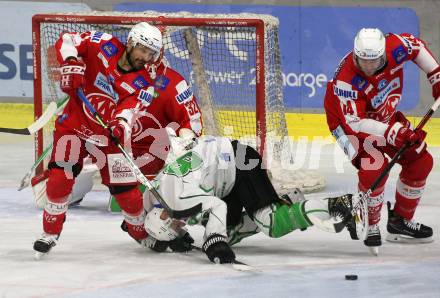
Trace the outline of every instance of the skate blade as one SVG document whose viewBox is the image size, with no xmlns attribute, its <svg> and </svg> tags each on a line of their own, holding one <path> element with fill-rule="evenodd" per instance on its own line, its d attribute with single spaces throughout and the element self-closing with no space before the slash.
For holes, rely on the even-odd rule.
<svg viewBox="0 0 440 298">
<path fill-rule="evenodd" d="M 407 243 L 412 244 L 425 243 L 429 243 L 434 241 L 435 240 L 431 237 L 423 238 L 415 238 L 399 234 L 392 234 L 388 233 L 386 239 L 387 241 L 397 243 Z"/>
<path fill-rule="evenodd" d="M 369 251 L 372 255 L 377 256 L 379 255 L 379 246 L 371 246 L 373 247 L 368 247 Z"/>
<path fill-rule="evenodd" d="M 48 253 L 44 253 L 36 251 L 34 255 L 34 259 L 38 261 L 39 260 L 43 259 Z"/>
</svg>

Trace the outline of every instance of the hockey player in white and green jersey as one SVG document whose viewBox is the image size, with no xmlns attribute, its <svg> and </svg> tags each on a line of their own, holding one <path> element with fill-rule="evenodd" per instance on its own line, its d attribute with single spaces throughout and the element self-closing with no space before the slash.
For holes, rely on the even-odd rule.
<svg viewBox="0 0 440 298">
<path fill-rule="evenodd" d="M 314 225 L 329 232 L 339 232 L 346 226 L 352 227 L 353 221 L 350 214 L 352 206 L 351 195 L 319 200 L 305 200 L 299 190 L 292 194 L 279 197 L 272 185 L 265 169 L 262 168 L 262 160 L 256 149 L 226 138 L 205 136 L 198 139 L 194 147 L 166 166 L 155 179 L 155 185 L 158 191 L 173 210 L 184 209 L 202 203 L 202 212 L 188 219 L 183 223 L 170 218 L 148 191 L 144 195 L 144 206 L 147 212 L 145 227 L 149 234 L 160 241 L 170 241 L 183 234 L 181 227 L 185 224 L 203 224 L 205 228 L 203 250 L 212 262 L 229 263 L 235 261 L 235 255 L 230 246 L 243 238 L 261 231 L 270 237 L 278 238 L 298 229 L 303 230 Z"/>
</svg>

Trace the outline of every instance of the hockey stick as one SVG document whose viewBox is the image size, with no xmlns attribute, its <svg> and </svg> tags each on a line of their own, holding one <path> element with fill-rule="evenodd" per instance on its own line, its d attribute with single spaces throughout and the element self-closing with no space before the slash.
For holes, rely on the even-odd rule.
<svg viewBox="0 0 440 298">
<path fill-rule="evenodd" d="M 30 177 L 35 169 L 44 159 L 46 156 L 51 150 L 53 146 L 53 143 L 52 143 L 47 147 L 46 147 L 41 155 L 35 162 L 31 168 L 22 179 L 19 186 L 18 191 L 20 191 L 25 188 L 30 184 Z"/>
<path fill-rule="evenodd" d="M 17 190 L 20 191 L 30 185 L 30 177 L 32 173 L 39 165 L 44 159 L 46 156 L 51 150 L 53 146 L 52 142 L 50 145 L 45 148 L 41 155 L 35 162 L 31 168 L 25 175 L 21 180 L 20 185 Z M 65 98 L 56 102 L 57 109 L 56 110 L 54 114 L 59 114 L 61 111 L 65 106 L 70 96 L 66 96 Z M 45 115 L 47 111 L 47 109 L 46 108 Z"/>
<path fill-rule="evenodd" d="M 368 213 L 367 200 L 368 198 L 381 182 L 384 177 L 389 173 L 391 169 L 398 160 L 402 155 L 409 147 L 414 145 L 407 141 L 396 153 L 382 172 L 376 179 L 365 193 L 360 191 L 356 196 L 360 199 L 354 207 L 353 206 L 352 215 L 356 221 L 362 223 L 359 227 L 356 224 L 357 233 L 359 239 L 365 240 L 367 235 L 368 225 Z M 437 98 L 436 100 L 429 110 L 424 116 L 420 122 L 417 126 L 414 131 L 421 130 L 438 108 L 440 105 L 440 98 Z M 357 212 L 361 211 L 362 215 Z M 359 219 L 359 216 L 364 217 Z"/>
<path fill-rule="evenodd" d="M 181 210 L 172 210 L 156 189 L 152 185 L 148 179 L 144 176 L 140 170 L 136 165 L 131 157 L 125 150 L 119 142 L 118 140 L 112 137 L 112 133 L 109 127 L 104 122 L 102 118 L 96 110 L 91 104 L 84 94 L 83 90 L 79 88 L 77 91 L 78 96 L 92 114 L 97 121 L 104 129 L 108 130 L 111 140 L 118 148 L 124 156 L 127 162 L 129 167 L 132 171 L 140 183 L 147 187 L 147 188 L 155 197 L 167 212 L 169 216 L 173 218 L 178 219 L 189 217 L 196 214 L 200 212 L 202 208 L 202 202 L 190 208 Z"/>
<path fill-rule="evenodd" d="M 6 133 L 26 135 L 30 135 L 38 131 L 46 125 L 49 121 L 57 112 L 64 104 L 70 98 L 67 96 L 59 102 L 51 102 L 42 115 L 34 122 L 26 128 L 0 128 L 0 132 Z"/>
</svg>

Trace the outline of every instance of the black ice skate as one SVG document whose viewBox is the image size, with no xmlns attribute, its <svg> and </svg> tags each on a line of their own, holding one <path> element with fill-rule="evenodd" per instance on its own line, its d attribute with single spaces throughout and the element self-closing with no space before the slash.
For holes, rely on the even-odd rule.
<svg viewBox="0 0 440 298">
<path fill-rule="evenodd" d="M 391 203 L 387 201 L 388 215 L 388 219 L 387 228 L 388 234 L 386 240 L 391 242 L 410 243 L 428 243 L 433 241 L 432 237 L 433 233 L 432 228 L 429 227 L 411 220 L 408 220 L 394 213 L 394 210 L 391 209 Z"/>
<path fill-rule="evenodd" d="M 40 238 L 35 241 L 33 247 L 34 250 L 36 251 L 35 256 L 36 259 L 40 259 L 43 256 L 49 253 L 52 248 L 56 245 L 58 241 L 59 235 L 55 234 L 51 234 L 43 233 Z"/>
<path fill-rule="evenodd" d="M 352 239 L 357 240 L 358 239 L 356 231 L 356 224 L 353 217 L 352 218 L 351 212 L 353 207 L 352 200 L 352 194 L 347 194 L 339 197 L 331 198 L 328 199 L 328 208 L 330 216 L 336 217 L 342 219 L 342 224 L 343 224 L 338 232 L 345 226 L 349 232 Z"/>
<path fill-rule="evenodd" d="M 368 227 L 368 233 L 367 237 L 364 241 L 364 243 L 369 249 L 372 254 L 377 256 L 379 253 L 379 248 L 382 244 L 381 238 L 380 229 L 378 224 L 375 224 Z"/>
</svg>

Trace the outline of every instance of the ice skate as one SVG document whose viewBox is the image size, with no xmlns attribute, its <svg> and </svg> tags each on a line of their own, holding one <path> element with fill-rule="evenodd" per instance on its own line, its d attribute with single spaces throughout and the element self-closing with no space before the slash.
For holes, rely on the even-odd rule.
<svg viewBox="0 0 440 298">
<path fill-rule="evenodd" d="M 33 247 L 33 249 L 36 251 L 35 256 L 37 260 L 42 258 L 43 256 L 48 254 L 52 248 L 56 245 L 58 241 L 59 235 L 55 234 L 51 234 L 43 233 L 40 238 L 35 241 Z"/>
<path fill-rule="evenodd" d="M 379 252 L 379 248 L 382 244 L 380 231 L 379 226 L 378 224 L 375 224 L 368 227 L 368 235 L 366 239 L 364 240 L 364 244 L 368 247 L 370 251 L 373 255 L 378 256 Z"/>
<path fill-rule="evenodd" d="M 394 213 L 394 212 L 391 208 L 391 203 L 387 201 L 388 215 L 388 219 L 387 228 L 388 234 L 386 240 L 391 242 L 408 243 L 428 243 L 433 241 L 432 237 L 433 233 L 432 228 L 417 222 L 410 220 L 408 220 Z"/>
<path fill-rule="evenodd" d="M 352 200 L 352 194 L 347 194 L 342 196 L 328 199 L 328 209 L 331 216 L 342 219 L 342 222 L 349 232 L 352 239 L 357 240 L 358 238 L 356 232 L 356 224 L 353 217 L 352 218 L 351 212 L 353 207 Z"/>
</svg>

